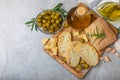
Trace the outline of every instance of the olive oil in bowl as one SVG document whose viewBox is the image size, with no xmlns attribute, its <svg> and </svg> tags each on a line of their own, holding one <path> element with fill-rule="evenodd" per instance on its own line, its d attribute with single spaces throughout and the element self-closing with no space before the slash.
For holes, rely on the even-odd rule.
<svg viewBox="0 0 120 80">
<path fill-rule="evenodd" d="M 106 2 L 102 4 L 97 8 L 97 10 L 102 16 L 111 21 L 114 21 L 120 19 L 120 3 L 118 2 Z"/>
</svg>

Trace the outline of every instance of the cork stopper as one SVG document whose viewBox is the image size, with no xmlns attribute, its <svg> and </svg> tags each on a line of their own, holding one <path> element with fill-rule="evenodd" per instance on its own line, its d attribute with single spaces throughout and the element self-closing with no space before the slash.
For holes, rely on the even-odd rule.
<svg viewBox="0 0 120 80">
<path fill-rule="evenodd" d="M 76 9 L 76 13 L 79 15 L 85 15 L 86 13 L 86 9 L 83 7 L 79 7 Z"/>
</svg>

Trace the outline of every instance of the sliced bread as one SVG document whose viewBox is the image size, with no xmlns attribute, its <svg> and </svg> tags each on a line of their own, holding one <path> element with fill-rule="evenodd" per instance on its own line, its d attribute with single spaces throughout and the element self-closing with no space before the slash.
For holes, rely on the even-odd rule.
<svg viewBox="0 0 120 80">
<path fill-rule="evenodd" d="M 77 54 L 74 47 L 77 45 L 76 41 L 73 41 L 68 51 L 68 55 L 67 62 L 71 67 L 75 67 L 79 64 L 80 58 L 79 54 Z"/>
<path fill-rule="evenodd" d="M 58 37 L 58 52 L 59 54 L 58 55 L 62 57 L 67 58 L 68 56 L 68 52 L 67 54 L 69 47 L 70 49 L 71 41 L 71 36 L 70 32 L 62 32 Z"/>
<path fill-rule="evenodd" d="M 83 43 L 79 42 L 74 48 L 75 48 L 75 50 L 79 55 L 81 57 L 86 61 L 86 63 L 90 65 L 91 66 L 96 66 L 98 63 L 99 57 L 97 52 L 94 47 L 87 43 Z"/>
</svg>

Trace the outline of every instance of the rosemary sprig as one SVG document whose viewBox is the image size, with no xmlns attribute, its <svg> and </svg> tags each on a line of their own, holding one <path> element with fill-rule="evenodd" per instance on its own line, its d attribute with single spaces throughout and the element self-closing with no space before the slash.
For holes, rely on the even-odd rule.
<svg viewBox="0 0 120 80">
<path fill-rule="evenodd" d="M 87 34 L 88 36 L 95 37 L 95 39 L 91 42 L 93 43 L 99 38 L 100 39 L 98 43 L 99 44 L 106 36 L 105 32 L 104 31 L 103 29 L 101 33 L 100 31 L 99 33 L 98 28 L 96 25 L 96 29 L 95 29 L 93 34 Z"/>
<path fill-rule="evenodd" d="M 95 36 L 97 38 L 103 38 L 107 35 L 104 33 L 104 31 L 100 33 L 99 34 L 98 28 L 97 26 L 93 34 L 89 34 L 87 35 L 92 37 Z"/>
<path fill-rule="evenodd" d="M 28 25 L 26 26 L 32 26 L 31 29 L 31 31 L 35 28 L 36 31 L 38 31 L 38 27 L 36 23 L 36 18 L 34 18 L 24 24 Z"/>
<path fill-rule="evenodd" d="M 53 8 L 53 10 L 55 10 L 59 12 L 63 15 L 63 16 L 65 19 L 67 15 L 67 11 L 66 11 L 62 8 L 63 4 L 63 3 L 59 3 L 58 5 Z"/>
</svg>

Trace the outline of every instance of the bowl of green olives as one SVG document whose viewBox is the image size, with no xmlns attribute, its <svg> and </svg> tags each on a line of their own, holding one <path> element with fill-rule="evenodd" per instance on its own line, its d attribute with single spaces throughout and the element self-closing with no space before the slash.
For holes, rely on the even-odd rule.
<svg viewBox="0 0 120 80">
<path fill-rule="evenodd" d="M 40 13 L 38 15 L 36 19 L 36 23 L 38 27 L 39 30 L 44 33 L 48 34 L 52 34 L 57 32 L 62 29 L 63 25 L 64 18 L 62 14 L 60 12 L 53 10 L 45 10 Z"/>
</svg>

